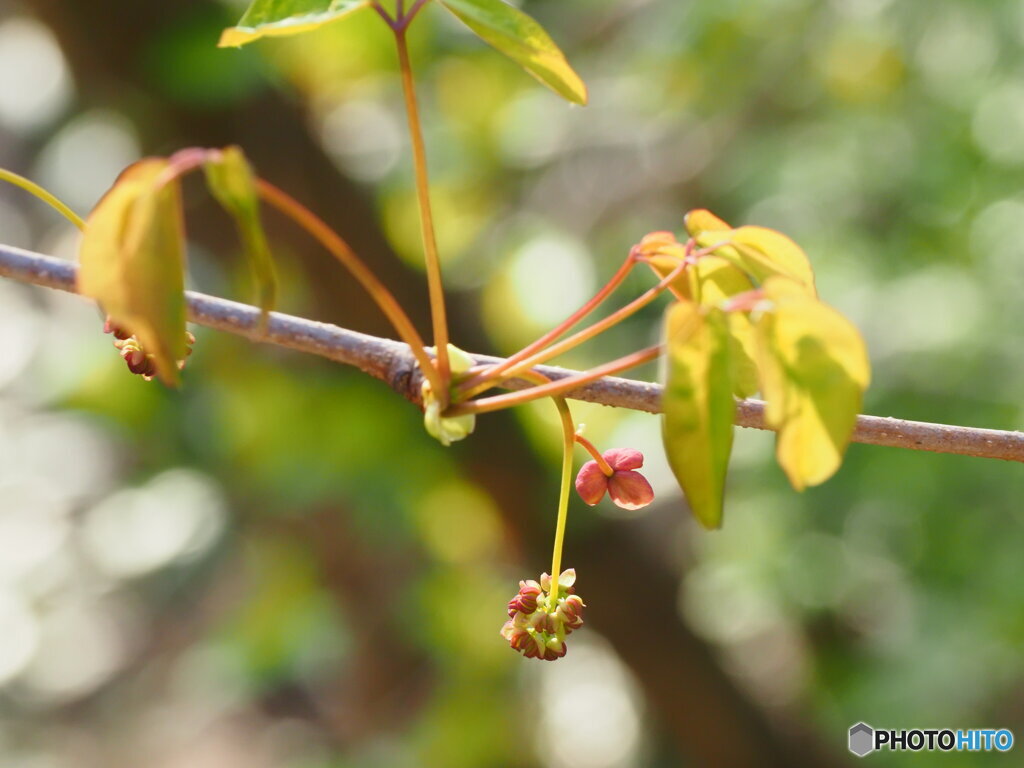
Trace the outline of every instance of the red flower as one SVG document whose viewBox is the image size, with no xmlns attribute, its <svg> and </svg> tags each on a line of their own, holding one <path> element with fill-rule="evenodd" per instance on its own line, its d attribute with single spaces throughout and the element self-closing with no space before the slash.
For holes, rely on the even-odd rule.
<svg viewBox="0 0 1024 768">
<path fill-rule="evenodd" d="M 648 481 L 636 469 L 642 467 L 644 460 L 642 453 L 634 449 L 613 449 L 604 453 L 603 457 L 612 472 L 608 475 L 594 459 L 584 464 L 577 475 L 575 486 L 582 499 L 590 506 L 594 506 L 603 498 L 606 491 L 617 506 L 629 510 L 639 509 L 649 504 L 654 499 L 654 492 Z"/>
</svg>

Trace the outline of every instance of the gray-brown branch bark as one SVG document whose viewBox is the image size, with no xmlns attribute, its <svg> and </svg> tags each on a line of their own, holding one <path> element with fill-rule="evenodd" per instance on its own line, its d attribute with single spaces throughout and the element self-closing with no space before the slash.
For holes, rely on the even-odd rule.
<svg viewBox="0 0 1024 768">
<path fill-rule="evenodd" d="M 246 337 L 254 341 L 269 343 L 320 356 L 355 367 L 383 381 L 412 402 L 418 402 L 419 378 L 413 357 L 405 344 L 294 316 L 272 313 L 266 330 L 260 330 L 258 308 L 194 292 L 186 292 L 191 322 Z M 851 440 L 859 443 L 1024 462 L 1024 433 L 938 424 L 860 415 Z M 0 244 L 0 275 L 16 280 L 75 293 L 76 266 L 72 262 Z M 652 413 L 660 412 L 661 387 L 656 384 L 608 376 L 568 393 L 569 398 Z M 736 423 L 743 427 L 769 429 L 764 420 L 764 403 L 757 400 L 742 400 L 737 404 Z M 563 379 L 579 372 L 551 366 L 537 366 L 537 371 L 552 379 Z M 477 363 L 496 363 L 498 358 L 474 354 Z M 532 385 L 524 381 L 511 381 L 506 388 L 521 389 Z"/>
</svg>

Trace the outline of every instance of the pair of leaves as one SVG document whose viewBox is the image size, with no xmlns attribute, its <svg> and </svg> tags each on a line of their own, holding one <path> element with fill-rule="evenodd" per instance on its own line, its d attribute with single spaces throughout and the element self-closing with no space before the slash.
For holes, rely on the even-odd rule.
<svg viewBox="0 0 1024 768">
<path fill-rule="evenodd" d="M 530 74 L 570 102 L 585 104 L 587 100 L 586 86 L 569 64 L 562 52 L 539 23 L 526 14 L 500 0 L 438 0 L 442 5 L 465 24 L 481 39 L 516 62 Z M 224 31 L 218 44 L 222 47 L 243 45 L 265 36 L 280 36 L 297 34 L 315 29 L 371 5 L 370 0 L 254 0 L 237 25 Z"/>
<path fill-rule="evenodd" d="M 201 157 L 211 192 L 235 219 L 259 292 L 259 301 L 265 319 L 276 297 L 276 278 L 260 220 L 254 175 L 240 150 L 234 146 L 221 151 L 187 151 L 170 158 L 144 158 L 125 169 L 86 220 L 80 250 L 77 291 L 96 300 L 114 323 L 135 335 L 145 352 L 153 357 L 158 377 L 171 387 L 179 383 L 178 361 L 186 356 L 186 311 L 184 293 L 185 247 L 179 176 L 182 163 Z"/>
<path fill-rule="evenodd" d="M 792 258 L 796 245 L 779 233 L 764 229 L 738 247 L 724 245 L 687 268 L 682 281 L 673 281 L 679 300 L 669 307 L 665 320 L 666 354 L 663 437 L 670 464 L 697 519 L 709 529 L 721 526 L 724 486 L 732 439 L 736 396 L 747 397 L 759 389 L 767 399 L 766 422 L 778 431 L 777 459 L 796 490 L 823 482 L 835 472 L 843 458 L 870 375 L 866 349 L 856 329 L 840 314 L 817 299 L 812 281 L 793 279 L 784 273 L 800 262 Z M 762 266 L 765 279 L 756 295 L 748 293 L 758 278 L 737 264 Z M 729 308 L 728 298 L 745 293 L 756 298 L 755 305 Z M 695 228 L 694 238 L 709 232 L 734 234 L 748 227 L 735 230 L 717 224 L 714 229 Z M 752 260 L 742 247 L 756 241 L 759 256 Z M 673 256 L 670 243 L 655 249 L 666 258 Z M 669 265 L 655 259 L 651 263 L 660 274 Z M 718 255 L 725 247 L 734 248 L 734 253 Z"/>
</svg>

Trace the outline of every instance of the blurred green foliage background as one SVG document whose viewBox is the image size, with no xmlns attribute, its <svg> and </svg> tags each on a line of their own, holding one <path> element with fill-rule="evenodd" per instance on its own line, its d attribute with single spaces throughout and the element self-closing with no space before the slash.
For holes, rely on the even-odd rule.
<svg viewBox="0 0 1024 768">
<path fill-rule="evenodd" d="M 497 635 L 518 580 L 545 571 L 556 500 L 558 425 L 549 403 L 482 419 L 475 437 L 446 451 L 423 433 L 420 414 L 381 384 L 329 363 L 202 330 L 180 394 L 128 375 L 94 309 L 75 297 L 0 281 L 0 764 L 22 768 L 488 766 L 845 765 L 847 728 L 860 719 L 880 727 L 1009 727 L 1024 739 L 1024 475 L 1017 465 L 854 445 L 833 481 L 797 496 L 772 461 L 772 435 L 740 430 L 730 476 L 724 531 L 705 534 L 691 521 L 660 453 L 656 418 L 579 404 L 574 413 L 601 447 L 641 447 L 659 500 L 640 515 L 574 502 L 566 563 L 577 567 L 589 622 L 556 665 L 519 659 Z M 865 413 L 1005 429 L 1024 428 L 1024 76 L 1024 4 L 1016 0 L 763 0 L 536 0 L 522 5 L 546 26 L 590 87 L 590 107 L 570 108 L 431 6 L 412 32 L 456 343 L 474 351 L 510 354 L 587 299 L 648 230 L 680 228 L 685 210 L 705 206 L 729 221 L 780 228 L 807 249 L 823 296 L 863 329 L 875 369 Z M 334 223 L 427 327 L 419 238 L 395 57 L 384 25 L 369 11 L 310 35 L 231 51 L 214 48 L 219 31 L 242 13 L 239 3 L 0 0 L 0 164 L 39 180 L 83 214 L 133 159 L 190 145 L 242 144 L 260 172 Z M 388 329 L 340 269 L 289 226 L 274 219 L 272 235 L 283 279 L 282 310 L 378 334 Z M 252 298 L 230 224 L 197 186 L 187 188 L 192 286 L 241 301 Z M 0 241 L 73 258 L 76 234 L 31 199 L 0 189 Z M 658 306 L 560 362 L 583 368 L 647 345 L 657 337 Z M 944 766 L 1012 765 L 1010 755 L 946 755 Z M 877 766 L 902 766 L 928 758 L 881 753 Z M 639 272 L 623 296 L 650 284 Z"/>
</svg>

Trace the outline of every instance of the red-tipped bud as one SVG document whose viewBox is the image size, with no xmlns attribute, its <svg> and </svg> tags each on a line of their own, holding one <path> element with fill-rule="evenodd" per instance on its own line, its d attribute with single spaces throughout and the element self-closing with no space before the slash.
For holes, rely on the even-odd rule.
<svg viewBox="0 0 1024 768">
<path fill-rule="evenodd" d="M 104 332 L 111 333 L 115 336 L 114 346 L 118 349 L 120 354 L 133 374 L 141 375 L 148 382 L 156 376 L 156 366 L 153 358 L 145 352 L 137 338 L 113 323 L 108 316 L 104 326 Z M 192 333 L 186 331 L 186 359 L 191 353 L 195 338 Z M 176 362 L 179 369 L 185 367 L 185 359 Z"/>
<path fill-rule="evenodd" d="M 109 317 L 107 317 L 104 324 L 104 333 L 108 333 L 113 334 L 116 339 L 121 340 L 125 340 L 131 337 L 131 333 L 113 323 Z"/>
<path fill-rule="evenodd" d="M 125 361 L 130 371 L 134 374 L 146 376 L 152 376 L 155 372 L 155 367 L 152 359 L 146 355 L 138 345 L 126 342 L 122 345 L 120 354 Z"/>
<path fill-rule="evenodd" d="M 541 587 L 536 581 L 531 580 L 527 581 L 520 581 L 520 592 L 509 602 L 508 607 L 509 617 L 513 616 L 517 612 L 521 612 L 525 614 L 531 614 L 536 610 L 538 597 L 543 593 Z"/>
<path fill-rule="evenodd" d="M 553 636 L 544 645 L 543 659 L 547 661 L 553 661 L 566 655 L 567 649 L 565 641 Z"/>
<path fill-rule="evenodd" d="M 565 628 L 567 634 L 583 625 L 582 612 L 584 604 L 581 598 L 576 595 L 570 595 L 561 601 L 556 611 L 556 617 L 561 621 Z"/>
</svg>

